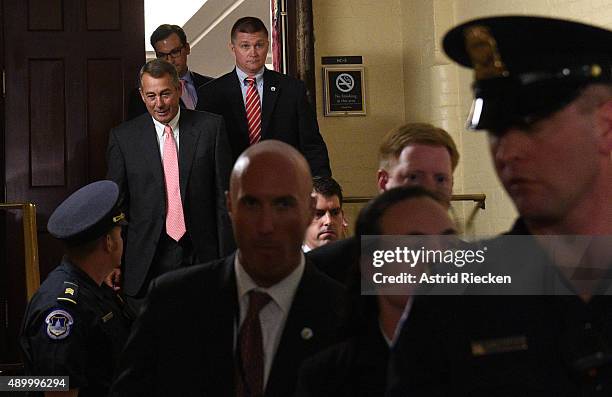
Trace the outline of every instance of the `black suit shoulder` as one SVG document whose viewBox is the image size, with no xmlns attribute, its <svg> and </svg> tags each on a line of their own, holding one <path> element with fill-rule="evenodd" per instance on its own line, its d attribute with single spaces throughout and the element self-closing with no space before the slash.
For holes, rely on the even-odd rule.
<svg viewBox="0 0 612 397">
<path fill-rule="evenodd" d="M 196 296 L 202 296 L 214 294 L 213 290 L 218 290 L 218 282 L 227 269 L 225 269 L 227 258 L 222 259 L 178 269 L 161 275 L 152 282 L 151 291 L 157 297 L 162 296 L 166 298 L 170 297 L 178 303 L 181 304 L 188 301 Z"/>
<path fill-rule="evenodd" d="M 219 90 L 224 90 L 230 84 L 237 83 L 238 79 L 235 70 L 232 71 L 216 78 L 210 80 L 205 83 L 198 88 L 198 97 L 202 97 L 206 98 L 206 93 L 215 92 Z M 214 97 L 210 99 L 219 99 Z"/>
<path fill-rule="evenodd" d="M 146 128 L 148 126 L 154 126 L 152 118 L 148 112 L 139 115 L 133 118 L 127 120 L 113 128 L 114 131 L 124 134 L 124 131 L 132 131 L 136 129 Z"/>
<path fill-rule="evenodd" d="M 319 270 L 335 280 L 345 285 L 349 283 L 352 275 L 358 264 L 360 253 L 360 246 L 359 241 L 355 236 L 336 241 L 313 250 L 307 253 L 306 256 Z"/>
<path fill-rule="evenodd" d="M 213 78 L 209 76 L 202 75 L 196 72 L 191 72 L 194 85 L 197 91 L 197 89 L 207 83 L 213 80 Z"/>
<path fill-rule="evenodd" d="M 183 121 L 189 121 L 193 120 L 194 122 L 211 121 L 218 123 L 223 123 L 223 117 L 215 113 L 207 112 L 209 111 L 195 110 L 181 109 L 181 118 L 184 117 Z"/>
<path fill-rule="evenodd" d="M 352 397 L 356 396 L 363 397 L 383 396 L 385 390 L 389 352 L 389 348 L 383 338 L 378 326 L 378 320 L 375 316 L 370 323 L 358 325 L 358 335 L 330 347 L 305 360 L 300 370 L 296 397 Z"/>
<path fill-rule="evenodd" d="M 264 73 L 264 79 L 269 79 L 272 81 L 276 81 L 281 84 L 294 88 L 299 88 L 305 90 L 305 85 L 303 81 L 289 75 L 280 73 L 276 71 L 272 70 L 266 69 Z"/>
</svg>

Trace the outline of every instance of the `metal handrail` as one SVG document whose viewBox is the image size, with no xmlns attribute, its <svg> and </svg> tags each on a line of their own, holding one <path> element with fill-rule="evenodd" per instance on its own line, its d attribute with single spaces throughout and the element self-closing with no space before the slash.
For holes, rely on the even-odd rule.
<svg viewBox="0 0 612 397">
<path fill-rule="evenodd" d="M 451 197 L 451 201 L 473 201 L 477 203 L 478 208 L 485 209 L 486 205 L 486 195 L 482 193 L 478 193 L 476 194 L 453 194 Z M 343 198 L 343 203 L 355 204 L 360 203 L 366 203 L 373 199 L 373 196 L 347 196 Z"/>
<path fill-rule="evenodd" d="M 22 210 L 23 215 L 22 219 L 24 238 L 25 268 L 27 298 L 29 301 L 40 285 L 40 275 L 38 249 L 36 217 L 36 206 L 32 203 L 0 203 L 0 209 L 7 210 L 14 210 L 12 209 Z"/>
</svg>

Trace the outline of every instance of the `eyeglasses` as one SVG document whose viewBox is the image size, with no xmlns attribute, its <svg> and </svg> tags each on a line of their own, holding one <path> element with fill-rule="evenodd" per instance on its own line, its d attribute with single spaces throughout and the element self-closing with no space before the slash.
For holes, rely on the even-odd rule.
<svg viewBox="0 0 612 397">
<path fill-rule="evenodd" d="M 159 59 L 166 59 L 169 57 L 173 59 L 174 59 L 180 56 L 182 51 L 185 45 L 181 45 L 181 46 L 174 49 L 170 52 L 169 53 L 157 52 L 156 50 L 156 57 Z"/>
</svg>

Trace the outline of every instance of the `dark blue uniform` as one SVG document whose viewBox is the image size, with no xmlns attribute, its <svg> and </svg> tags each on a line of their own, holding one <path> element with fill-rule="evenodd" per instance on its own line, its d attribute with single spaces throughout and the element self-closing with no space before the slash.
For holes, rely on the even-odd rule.
<svg viewBox="0 0 612 397">
<path fill-rule="evenodd" d="M 608 395 L 612 394 L 612 296 L 595 295 L 587 303 L 572 295 L 559 296 L 418 296 L 392 350 L 386 397 L 452 396 L 563 397 Z M 526 235 L 530 233 L 520 219 L 509 234 Z"/>
<path fill-rule="evenodd" d="M 117 294 L 104 284 L 99 287 L 86 273 L 65 259 L 52 271 L 31 300 L 27 308 L 21 333 L 20 344 L 23 352 L 27 375 L 38 375 L 69 376 L 70 389 L 79 388 L 79 396 L 106 396 L 111 384 L 113 372 L 120 352 L 128 336 L 132 318 Z"/>
</svg>

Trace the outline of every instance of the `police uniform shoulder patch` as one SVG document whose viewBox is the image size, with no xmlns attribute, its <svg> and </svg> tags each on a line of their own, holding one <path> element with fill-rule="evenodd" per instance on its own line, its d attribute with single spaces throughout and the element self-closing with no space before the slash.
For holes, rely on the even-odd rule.
<svg viewBox="0 0 612 397">
<path fill-rule="evenodd" d="M 57 298 L 58 301 L 69 302 L 77 305 L 78 290 L 79 286 L 76 283 L 68 281 L 64 281 L 62 289 L 60 294 Z"/>
<path fill-rule="evenodd" d="M 47 334 L 51 339 L 56 340 L 61 340 L 66 338 L 70 335 L 74 320 L 72 316 L 68 311 L 61 309 L 55 309 L 48 314 L 45 320 L 46 326 L 46 330 Z"/>
</svg>

